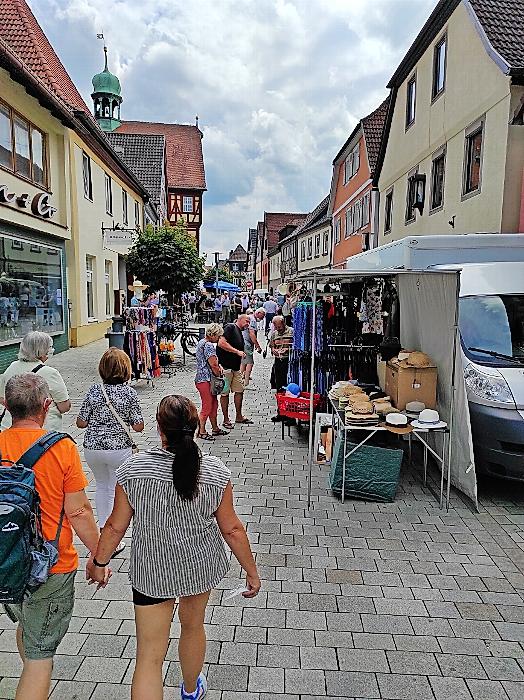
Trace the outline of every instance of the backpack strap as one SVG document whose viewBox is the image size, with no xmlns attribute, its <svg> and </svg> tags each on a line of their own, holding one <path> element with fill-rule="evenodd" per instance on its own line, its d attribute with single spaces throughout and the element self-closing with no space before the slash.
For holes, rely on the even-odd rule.
<svg viewBox="0 0 524 700">
<path fill-rule="evenodd" d="M 73 438 L 66 433 L 62 433 L 55 431 L 50 431 L 35 442 L 15 463 L 29 469 L 33 469 L 38 460 L 54 445 L 65 438 L 69 438 L 74 442 Z M 63 505 L 56 534 L 52 542 L 57 549 L 61 533 L 65 511 Z"/>
<path fill-rule="evenodd" d="M 40 369 L 44 367 L 44 364 L 40 363 L 31 370 L 32 373 L 37 373 Z"/>
</svg>

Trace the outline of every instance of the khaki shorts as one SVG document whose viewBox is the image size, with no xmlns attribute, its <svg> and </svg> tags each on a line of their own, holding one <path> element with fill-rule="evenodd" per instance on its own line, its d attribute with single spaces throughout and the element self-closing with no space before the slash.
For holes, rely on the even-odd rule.
<svg viewBox="0 0 524 700">
<path fill-rule="evenodd" d="M 241 363 L 241 367 L 244 367 L 248 365 L 254 365 L 254 348 L 251 346 L 245 345 L 244 349 L 245 355 Z"/>
<path fill-rule="evenodd" d="M 21 604 L 5 604 L 7 614 L 13 622 L 19 622 L 22 629 L 22 639 L 26 658 L 33 660 L 40 660 L 54 657 L 60 643 L 68 630 L 73 610 L 75 572 L 60 574 L 51 574 L 46 582 L 41 586 Z"/>
<path fill-rule="evenodd" d="M 227 395 L 230 393 L 244 393 L 244 383 L 243 376 L 241 371 L 228 370 L 226 369 L 223 373 L 229 384 L 229 389 L 221 395 Z"/>
</svg>

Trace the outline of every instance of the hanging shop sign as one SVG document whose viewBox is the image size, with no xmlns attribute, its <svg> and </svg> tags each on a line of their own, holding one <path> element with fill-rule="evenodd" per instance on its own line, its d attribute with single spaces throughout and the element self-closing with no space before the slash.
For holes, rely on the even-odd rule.
<svg viewBox="0 0 524 700">
<path fill-rule="evenodd" d="M 51 219 L 57 211 L 55 207 L 51 205 L 49 193 L 41 192 L 33 196 L 27 193 L 17 194 L 10 191 L 8 185 L 0 184 L 0 204 L 10 205 L 21 210 L 30 210 L 33 215 L 46 219 Z"/>
<path fill-rule="evenodd" d="M 136 236 L 136 232 L 132 229 L 106 229 L 104 231 L 104 244 L 107 246 L 130 246 L 134 243 L 134 239 Z"/>
</svg>

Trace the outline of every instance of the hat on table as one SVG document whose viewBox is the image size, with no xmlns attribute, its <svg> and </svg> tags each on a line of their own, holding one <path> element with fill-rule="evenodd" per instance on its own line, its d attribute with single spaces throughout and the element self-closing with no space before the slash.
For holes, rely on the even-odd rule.
<svg viewBox="0 0 524 700">
<path fill-rule="evenodd" d="M 434 429 L 447 427 L 447 423 L 441 420 L 438 411 L 431 409 L 425 409 L 420 412 L 417 420 L 412 421 L 412 427 L 420 429 Z"/>
</svg>

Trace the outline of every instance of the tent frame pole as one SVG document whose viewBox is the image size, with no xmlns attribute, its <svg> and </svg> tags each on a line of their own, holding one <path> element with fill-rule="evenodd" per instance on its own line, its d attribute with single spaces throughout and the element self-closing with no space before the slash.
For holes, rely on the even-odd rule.
<svg viewBox="0 0 524 700">
<path fill-rule="evenodd" d="M 313 301 L 312 324 L 312 335 L 311 360 L 309 390 L 310 394 L 309 401 L 309 442 L 308 465 L 308 511 L 311 507 L 312 487 L 312 473 L 314 442 L 313 416 L 314 410 L 315 374 L 315 359 L 316 337 L 316 315 L 317 309 L 316 305 L 317 299 L 317 276 L 314 272 L 313 277 Z"/>
<path fill-rule="evenodd" d="M 456 373 L 457 343 L 459 328 L 460 279 L 460 271 L 456 272 L 456 295 L 455 312 L 453 330 L 453 360 L 451 382 L 450 417 L 449 426 L 447 464 L 447 480 L 446 503 L 446 511 L 449 512 L 450 498 L 451 478 L 452 440 L 454 425 L 454 415 L 456 384 Z"/>
</svg>

